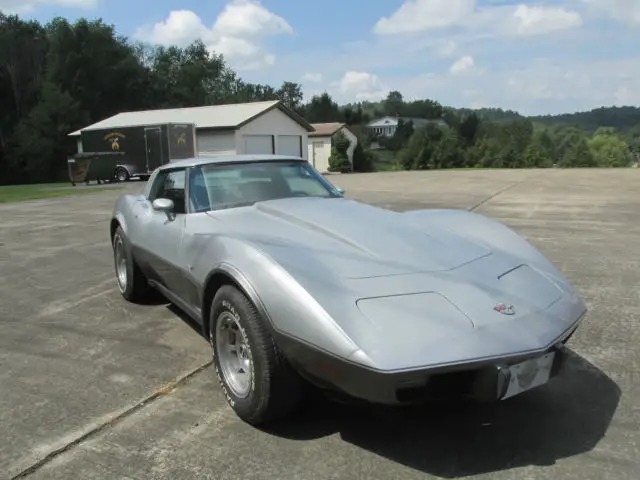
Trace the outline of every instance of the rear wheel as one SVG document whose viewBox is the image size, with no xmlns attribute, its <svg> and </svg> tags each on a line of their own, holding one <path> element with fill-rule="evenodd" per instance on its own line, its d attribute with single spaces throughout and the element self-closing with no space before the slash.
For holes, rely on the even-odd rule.
<svg viewBox="0 0 640 480">
<path fill-rule="evenodd" d="M 115 170 L 114 175 L 116 181 L 120 182 L 124 182 L 128 180 L 129 178 L 129 174 L 128 172 L 125 168 L 119 167 Z"/>
<path fill-rule="evenodd" d="M 217 379 L 229 404 L 240 418 L 249 424 L 256 425 L 279 419 L 292 412 L 298 405 L 301 398 L 303 385 L 302 380 L 285 359 L 273 339 L 264 320 L 255 307 L 243 293 L 233 286 L 225 285 L 220 288 L 213 299 L 210 313 L 209 334 L 213 357 L 213 365 Z"/>
<path fill-rule="evenodd" d="M 131 249 L 126 236 L 122 228 L 118 225 L 113 238 L 113 242 L 114 264 L 119 291 L 126 300 L 133 302 L 138 302 L 146 300 L 151 296 L 152 290 L 145 276 L 135 262 L 131 253 Z"/>
</svg>

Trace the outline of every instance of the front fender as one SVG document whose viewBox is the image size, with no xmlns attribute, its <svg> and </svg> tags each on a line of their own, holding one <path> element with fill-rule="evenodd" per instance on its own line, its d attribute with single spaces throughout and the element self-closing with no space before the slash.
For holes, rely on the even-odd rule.
<svg viewBox="0 0 640 480">
<path fill-rule="evenodd" d="M 127 219 L 129 210 L 129 207 L 127 199 L 128 195 L 123 195 L 118 198 L 115 203 L 114 207 L 112 211 L 110 225 L 110 238 L 112 239 L 115 233 L 116 228 L 119 225 L 127 236 L 129 235 L 129 223 Z"/>
<path fill-rule="evenodd" d="M 315 346 L 332 354 L 347 357 L 359 349 L 318 302 L 288 271 L 264 251 L 252 243 L 235 238 L 218 236 L 209 239 L 201 250 L 193 253 L 194 257 L 188 260 L 190 265 L 194 265 L 194 274 L 201 279 L 204 289 L 215 272 L 224 272 L 236 281 L 242 287 L 276 332 Z"/>
</svg>

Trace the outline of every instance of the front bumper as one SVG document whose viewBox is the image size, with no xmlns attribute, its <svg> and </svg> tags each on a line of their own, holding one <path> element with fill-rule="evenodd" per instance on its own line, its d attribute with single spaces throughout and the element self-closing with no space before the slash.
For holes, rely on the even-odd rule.
<svg viewBox="0 0 640 480">
<path fill-rule="evenodd" d="M 332 356 L 287 337 L 279 337 L 278 342 L 285 354 L 300 373 L 316 386 L 350 398 L 378 404 L 394 405 L 415 404 L 434 399 L 443 399 L 464 397 L 484 401 L 496 401 L 504 397 L 512 380 L 510 367 L 526 360 L 538 358 L 552 353 L 553 359 L 549 367 L 549 380 L 561 373 L 566 362 L 568 352 L 564 344 L 568 338 L 544 351 L 501 359 L 484 360 L 433 369 L 425 369 L 395 372 L 376 371 Z"/>
</svg>

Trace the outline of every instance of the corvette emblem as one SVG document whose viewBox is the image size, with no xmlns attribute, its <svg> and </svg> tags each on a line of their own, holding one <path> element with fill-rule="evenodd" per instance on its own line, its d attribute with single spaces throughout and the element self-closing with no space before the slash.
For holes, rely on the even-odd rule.
<svg viewBox="0 0 640 480">
<path fill-rule="evenodd" d="M 505 315 L 514 315 L 516 311 L 515 307 L 513 305 L 509 304 L 499 303 L 494 308 L 496 311 Z"/>
</svg>

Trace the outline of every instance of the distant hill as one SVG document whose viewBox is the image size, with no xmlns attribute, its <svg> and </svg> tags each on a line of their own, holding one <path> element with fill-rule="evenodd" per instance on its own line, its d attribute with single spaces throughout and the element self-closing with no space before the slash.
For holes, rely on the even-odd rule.
<svg viewBox="0 0 640 480">
<path fill-rule="evenodd" d="M 586 112 L 579 112 L 568 114 L 555 115 L 535 116 L 529 117 L 532 121 L 541 123 L 547 125 L 561 124 L 566 125 L 574 125 L 590 131 L 594 131 L 601 127 L 613 127 L 622 131 L 628 130 L 640 124 L 640 108 L 631 106 L 625 106 L 623 107 L 603 107 Z"/>
<path fill-rule="evenodd" d="M 484 120 L 492 121 L 509 120 L 516 118 L 525 118 L 524 116 L 515 111 L 509 110 L 504 110 L 500 108 L 483 108 L 477 109 L 461 108 L 451 109 L 451 110 L 464 115 L 474 113 L 479 117 Z"/>
<path fill-rule="evenodd" d="M 601 127 L 613 127 L 621 131 L 626 131 L 640 125 L 640 108 L 632 106 L 614 107 L 601 107 L 587 111 L 554 115 L 530 116 L 523 115 L 516 111 L 497 108 L 482 108 L 478 109 L 443 107 L 439 112 L 448 111 L 464 115 L 474 113 L 483 120 L 494 121 L 510 120 L 517 118 L 528 118 L 534 122 L 548 126 L 559 125 L 575 126 L 588 131 L 594 131 Z M 424 112 L 439 114 L 433 107 L 438 104 L 429 100 L 422 100 L 415 102 L 403 102 L 399 107 L 403 116 L 415 116 L 422 117 Z M 375 102 L 365 101 L 345 105 L 342 107 L 359 108 L 369 118 L 374 118 L 383 115 L 385 110 L 384 102 Z"/>
<path fill-rule="evenodd" d="M 510 110 L 504 110 L 497 108 L 467 109 L 454 109 L 459 113 L 469 113 L 474 112 L 480 117 L 486 120 L 494 121 L 507 120 L 515 118 L 527 118 L 534 122 L 549 126 L 558 125 L 575 126 L 588 131 L 594 131 L 601 127 L 612 127 L 622 131 L 626 131 L 640 125 L 640 108 L 631 106 L 625 106 L 623 107 L 602 107 L 588 111 L 554 115 L 532 116 L 525 116 Z"/>
</svg>

